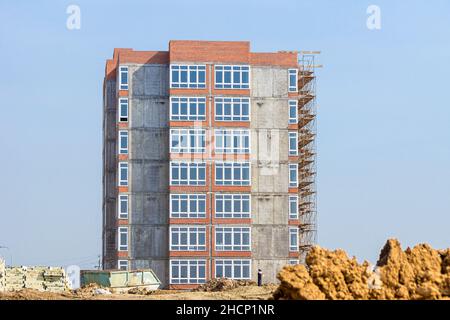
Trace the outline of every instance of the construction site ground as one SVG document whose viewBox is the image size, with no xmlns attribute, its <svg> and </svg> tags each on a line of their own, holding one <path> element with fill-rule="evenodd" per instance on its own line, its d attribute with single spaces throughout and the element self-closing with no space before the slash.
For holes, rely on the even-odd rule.
<svg viewBox="0 0 450 320">
<path fill-rule="evenodd" d="M 158 290 L 150 292 L 146 294 L 120 294 L 116 293 L 108 294 L 95 294 L 90 290 L 86 290 L 82 289 L 77 291 L 62 293 L 41 292 L 36 290 L 26 289 L 18 291 L 0 293 L 0 300 L 236 300 L 240 299 L 249 300 L 265 300 L 271 298 L 276 289 L 277 285 L 272 284 L 259 287 L 255 285 L 243 286 L 223 291 L 208 292 L 190 291 L 164 290 Z"/>
<path fill-rule="evenodd" d="M 389 239 L 381 251 L 376 265 L 371 265 L 367 260 L 360 264 L 355 257 L 349 257 L 344 250 L 328 250 L 315 245 L 307 254 L 305 264 L 287 265 L 278 274 L 279 285 L 270 284 L 259 287 L 252 281 L 221 278 L 210 280 L 191 291 L 161 290 L 149 290 L 141 287 L 129 289 L 122 294 L 110 288 L 101 288 L 92 283 L 80 289 L 57 293 L 43 292 L 29 289 L 0 293 L 0 299 L 53 299 L 112 300 L 116 299 L 173 300 L 231 300 L 235 299 L 254 300 L 280 299 L 286 300 L 425 300 L 450 299 L 450 248 L 442 250 L 433 249 L 429 244 L 421 244 L 403 249 L 397 239 Z M 57 286 L 52 286 L 52 290 L 62 290 Z"/>
</svg>

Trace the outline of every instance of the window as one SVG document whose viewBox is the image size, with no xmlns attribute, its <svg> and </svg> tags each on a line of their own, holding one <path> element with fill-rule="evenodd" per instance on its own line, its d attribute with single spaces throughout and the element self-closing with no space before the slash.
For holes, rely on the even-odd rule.
<svg viewBox="0 0 450 320">
<path fill-rule="evenodd" d="M 215 89 L 249 89 L 249 66 L 245 65 L 215 65 Z"/>
<path fill-rule="evenodd" d="M 128 186 L 128 163 L 124 162 L 119 162 L 119 186 Z"/>
<path fill-rule="evenodd" d="M 250 227 L 216 227 L 215 232 L 215 250 L 220 251 L 250 251 Z"/>
<path fill-rule="evenodd" d="M 215 260 L 215 277 L 218 278 L 241 279 L 251 279 L 251 260 L 247 259 L 243 260 L 231 259 Z"/>
<path fill-rule="evenodd" d="M 128 98 L 120 98 L 119 101 L 119 122 L 127 122 L 128 120 Z"/>
<path fill-rule="evenodd" d="M 126 66 L 121 66 L 119 69 L 119 85 L 120 83 L 119 89 L 122 90 L 128 90 L 128 67 Z"/>
<path fill-rule="evenodd" d="M 298 187 L 298 164 L 289 164 L 289 187 Z"/>
<path fill-rule="evenodd" d="M 175 251 L 202 251 L 206 250 L 206 227 L 175 227 L 171 226 L 170 229 L 170 250 Z"/>
<path fill-rule="evenodd" d="M 128 154 L 128 131 L 119 131 L 119 154 Z"/>
<path fill-rule="evenodd" d="M 288 70 L 289 80 L 289 92 L 297 92 L 298 90 L 298 85 L 297 78 L 298 70 L 296 69 L 290 69 Z"/>
<path fill-rule="evenodd" d="M 215 98 L 215 121 L 250 121 L 250 105 L 249 98 Z"/>
<path fill-rule="evenodd" d="M 297 124 L 298 122 L 298 105 L 296 100 L 289 100 L 289 124 Z"/>
<path fill-rule="evenodd" d="M 170 183 L 172 185 L 190 185 L 194 186 L 199 185 L 206 185 L 206 163 L 198 162 L 192 162 L 188 163 L 180 162 L 171 162 Z"/>
<path fill-rule="evenodd" d="M 119 195 L 118 208 L 118 213 L 119 219 L 127 219 L 128 217 L 128 195 Z"/>
<path fill-rule="evenodd" d="M 221 186 L 250 186 L 250 162 L 236 162 L 232 163 L 224 162 L 215 162 L 215 184 Z"/>
<path fill-rule="evenodd" d="M 171 65 L 171 79 L 170 77 L 171 88 L 206 88 L 205 80 L 206 78 L 206 65 Z"/>
<path fill-rule="evenodd" d="M 250 141 L 249 130 L 215 130 L 215 152 L 220 154 L 227 153 L 242 154 L 246 154 L 250 153 Z"/>
<path fill-rule="evenodd" d="M 295 265 L 299 264 L 299 260 L 293 259 L 291 260 L 289 260 L 289 264 L 291 265 Z"/>
<path fill-rule="evenodd" d="M 118 260 L 118 269 L 121 270 L 128 270 L 128 260 Z"/>
<path fill-rule="evenodd" d="M 289 132 L 289 156 L 297 156 L 298 154 L 298 133 L 296 132 Z"/>
<path fill-rule="evenodd" d="M 127 251 L 128 249 L 128 228 L 126 227 L 119 227 L 118 230 L 118 247 L 119 251 Z"/>
<path fill-rule="evenodd" d="M 299 250 L 298 235 L 298 227 L 289 227 L 289 251 L 297 251 Z"/>
<path fill-rule="evenodd" d="M 296 195 L 294 196 L 289 196 L 289 219 L 298 219 L 298 196 Z"/>
<path fill-rule="evenodd" d="M 206 194 L 171 194 L 170 197 L 171 200 L 170 205 L 170 218 L 206 218 Z"/>
<path fill-rule="evenodd" d="M 206 260 L 170 260 L 170 284 L 195 284 L 204 283 L 206 280 Z"/>
<path fill-rule="evenodd" d="M 205 153 L 206 138 L 204 129 L 170 129 L 170 142 L 171 147 L 170 152 L 175 153 Z"/>
<path fill-rule="evenodd" d="M 170 103 L 171 107 L 170 120 L 173 121 L 206 121 L 206 98 L 202 97 L 171 97 Z"/>
<path fill-rule="evenodd" d="M 215 218 L 250 218 L 250 194 L 215 194 Z"/>
</svg>

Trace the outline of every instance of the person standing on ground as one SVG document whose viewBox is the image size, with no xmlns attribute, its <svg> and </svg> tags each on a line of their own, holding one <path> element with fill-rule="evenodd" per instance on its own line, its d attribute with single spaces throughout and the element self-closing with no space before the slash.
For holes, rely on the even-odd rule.
<svg viewBox="0 0 450 320">
<path fill-rule="evenodd" d="M 263 274 L 261 269 L 258 269 L 258 286 L 262 286 L 262 278 Z"/>
</svg>

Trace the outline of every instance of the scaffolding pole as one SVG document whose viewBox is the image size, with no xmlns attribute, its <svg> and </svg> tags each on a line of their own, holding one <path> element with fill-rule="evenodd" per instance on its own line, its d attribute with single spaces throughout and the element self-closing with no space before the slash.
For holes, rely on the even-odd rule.
<svg viewBox="0 0 450 320">
<path fill-rule="evenodd" d="M 317 241 L 317 215 L 316 192 L 316 97 L 316 83 L 315 68 L 320 66 L 315 66 L 315 55 L 321 52 L 312 51 L 300 52 L 298 62 L 299 66 L 298 77 L 298 113 L 299 117 L 298 134 L 299 163 L 298 167 L 299 187 L 299 217 L 300 221 L 299 228 L 299 259 L 301 263 L 305 262 L 306 255 L 311 248 Z"/>
</svg>

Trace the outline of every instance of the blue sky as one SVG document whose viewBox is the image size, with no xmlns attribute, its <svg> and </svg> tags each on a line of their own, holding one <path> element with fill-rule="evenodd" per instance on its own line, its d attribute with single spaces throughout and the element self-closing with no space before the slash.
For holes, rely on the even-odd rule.
<svg viewBox="0 0 450 320">
<path fill-rule="evenodd" d="M 361 259 L 376 261 L 380 249 L 388 237 L 398 237 L 405 246 L 425 241 L 439 248 L 449 247 L 450 205 L 450 103 L 449 76 L 450 72 L 450 5 L 448 1 L 390 0 L 232 1 L 22 1 L 0 2 L 0 88 L 2 131 L 0 136 L 2 179 L 0 186 L 0 244 L 11 250 L 0 249 L 7 259 L 12 255 L 15 264 L 44 264 L 63 265 L 78 263 L 84 268 L 93 267 L 101 250 L 101 190 L 102 84 L 105 60 L 111 57 L 114 47 L 129 47 L 138 50 L 166 50 L 170 39 L 225 40 L 251 40 L 252 51 L 303 50 L 321 50 L 319 61 L 325 67 L 318 71 L 318 199 L 319 245 L 330 248 L 342 248 Z M 66 7 L 71 4 L 79 5 L 81 10 L 81 30 L 66 29 Z M 366 9 L 373 3 L 381 8 L 381 30 L 368 30 Z"/>
</svg>

